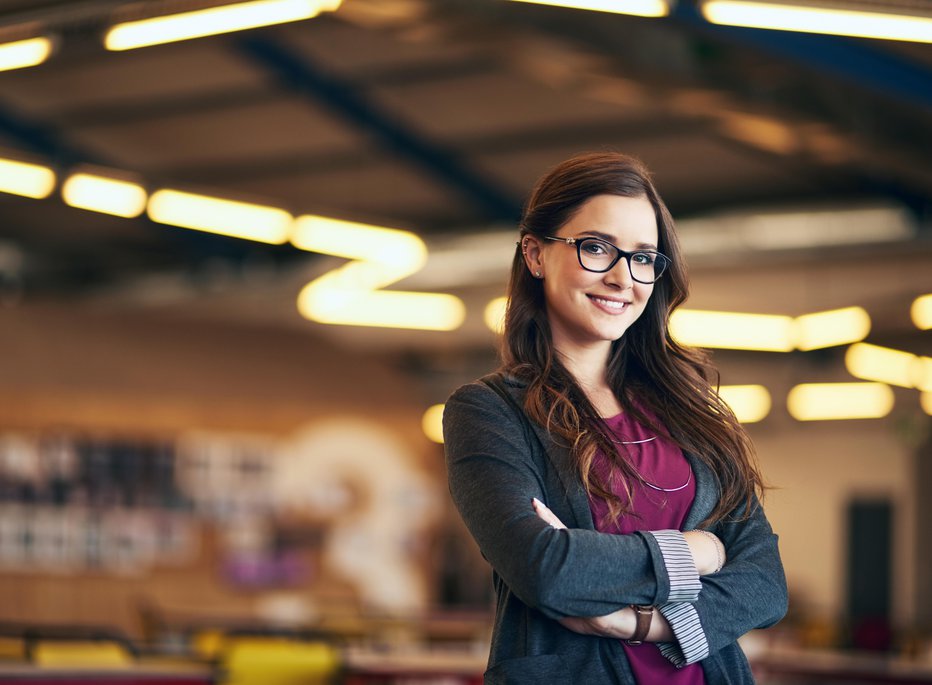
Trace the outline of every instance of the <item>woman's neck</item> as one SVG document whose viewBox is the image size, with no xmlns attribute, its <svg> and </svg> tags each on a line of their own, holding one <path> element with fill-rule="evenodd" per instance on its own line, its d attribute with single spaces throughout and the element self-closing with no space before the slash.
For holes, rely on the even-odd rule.
<svg viewBox="0 0 932 685">
<path fill-rule="evenodd" d="M 603 417 L 615 416 L 623 410 L 614 392 L 608 383 L 606 375 L 608 354 L 606 350 L 593 349 L 589 350 L 577 350 L 570 355 L 560 352 L 561 361 L 586 395 L 599 415 Z"/>
</svg>

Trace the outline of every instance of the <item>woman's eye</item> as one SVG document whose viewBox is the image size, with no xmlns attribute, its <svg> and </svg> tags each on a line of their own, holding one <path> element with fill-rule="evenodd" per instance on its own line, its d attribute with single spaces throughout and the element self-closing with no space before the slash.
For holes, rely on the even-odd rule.
<svg viewBox="0 0 932 685">
<path fill-rule="evenodd" d="M 653 264 L 655 260 L 654 255 L 647 253 L 635 253 L 631 258 L 634 262 L 639 264 L 648 265 Z"/>
<path fill-rule="evenodd" d="M 582 245 L 583 250 L 588 254 L 597 256 L 606 254 L 607 252 L 606 248 L 602 244 L 595 242 L 590 242 L 588 241 Z"/>
</svg>

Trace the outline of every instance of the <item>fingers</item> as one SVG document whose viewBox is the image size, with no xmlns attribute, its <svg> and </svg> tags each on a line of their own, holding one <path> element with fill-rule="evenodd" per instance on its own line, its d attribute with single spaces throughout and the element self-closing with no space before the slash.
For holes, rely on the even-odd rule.
<svg viewBox="0 0 932 685">
<path fill-rule="evenodd" d="M 538 517 L 556 529 L 565 529 L 566 527 L 558 517 L 545 505 L 536 498 L 532 498 L 532 504 L 533 508 Z"/>
</svg>

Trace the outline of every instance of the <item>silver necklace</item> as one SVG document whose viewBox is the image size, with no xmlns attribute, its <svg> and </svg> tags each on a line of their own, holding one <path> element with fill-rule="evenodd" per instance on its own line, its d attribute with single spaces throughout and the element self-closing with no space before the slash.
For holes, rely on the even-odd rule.
<svg viewBox="0 0 932 685">
<path fill-rule="evenodd" d="M 686 482 L 680 486 L 672 488 L 663 488 L 648 481 L 641 476 L 640 479 L 645 485 L 657 491 L 666 492 L 676 492 L 684 489 L 690 484 L 692 476 L 692 471 L 690 468 Z M 609 438 L 613 443 L 621 445 L 643 444 L 655 440 L 657 436 L 652 436 L 645 439 L 629 441 L 620 441 Z"/>
<path fill-rule="evenodd" d="M 635 444 L 640 444 L 648 442 L 655 440 L 657 436 L 652 436 L 652 437 L 640 440 L 628 441 L 619 441 L 609 438 L 613 443 L 618 444 L 626 445 Z"/>
</svg>

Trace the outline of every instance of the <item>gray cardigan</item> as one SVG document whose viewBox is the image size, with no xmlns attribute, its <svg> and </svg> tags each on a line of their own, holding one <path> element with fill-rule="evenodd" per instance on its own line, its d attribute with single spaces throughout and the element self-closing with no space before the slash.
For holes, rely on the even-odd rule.
<svg viewBox="0 0 932 685">
<path fill-rule="evenodd" d="M 754 682 L 749 666 L 736 640 L 749 630 L 771 626 L 782 618 L 788 606 L 785 579 L 774 534 L 759 505 L 745 521 L 720 523 L 712 529 L 725 543 L 729 558 L 721 572 L 701 577 L 701 589 L 691 602 L 675 602 L 671 596 L 671 576 L 660 541 L 648 531 L 618 536 L 595 531 L 588 499 L 566 449 L 556 444 L 543 428 L 531 422 L 485 384 L 478 382 L 460 387 L 447 402 L 444 414 L 444 434 L 450 491 L 464 521 L 493 569 L 496 611 L 486 682 L 490 685 L 636 683 L 618 640 L 576 634 L 554 620 L 566 616 L 601 616 L 633 603 L 660 606 L 680 642 L 660 645 L 665 656 L 679 666 L 700 659 L 709 685 Z M 713 473 L 699 460 L 687 454 L 696 479 L 696 495 L 684 529 L 694 529 L 714 508 L 718 492 Z M 568 526 L 558 531 L 539 519 L 530 507 L 533 496 L 541 500 Z M 685 641 L 670 616 L 691 615 L 699 633 Z M 505 387 L 522 407 L 523 386 L 510 378 Z"/>
</svg>

